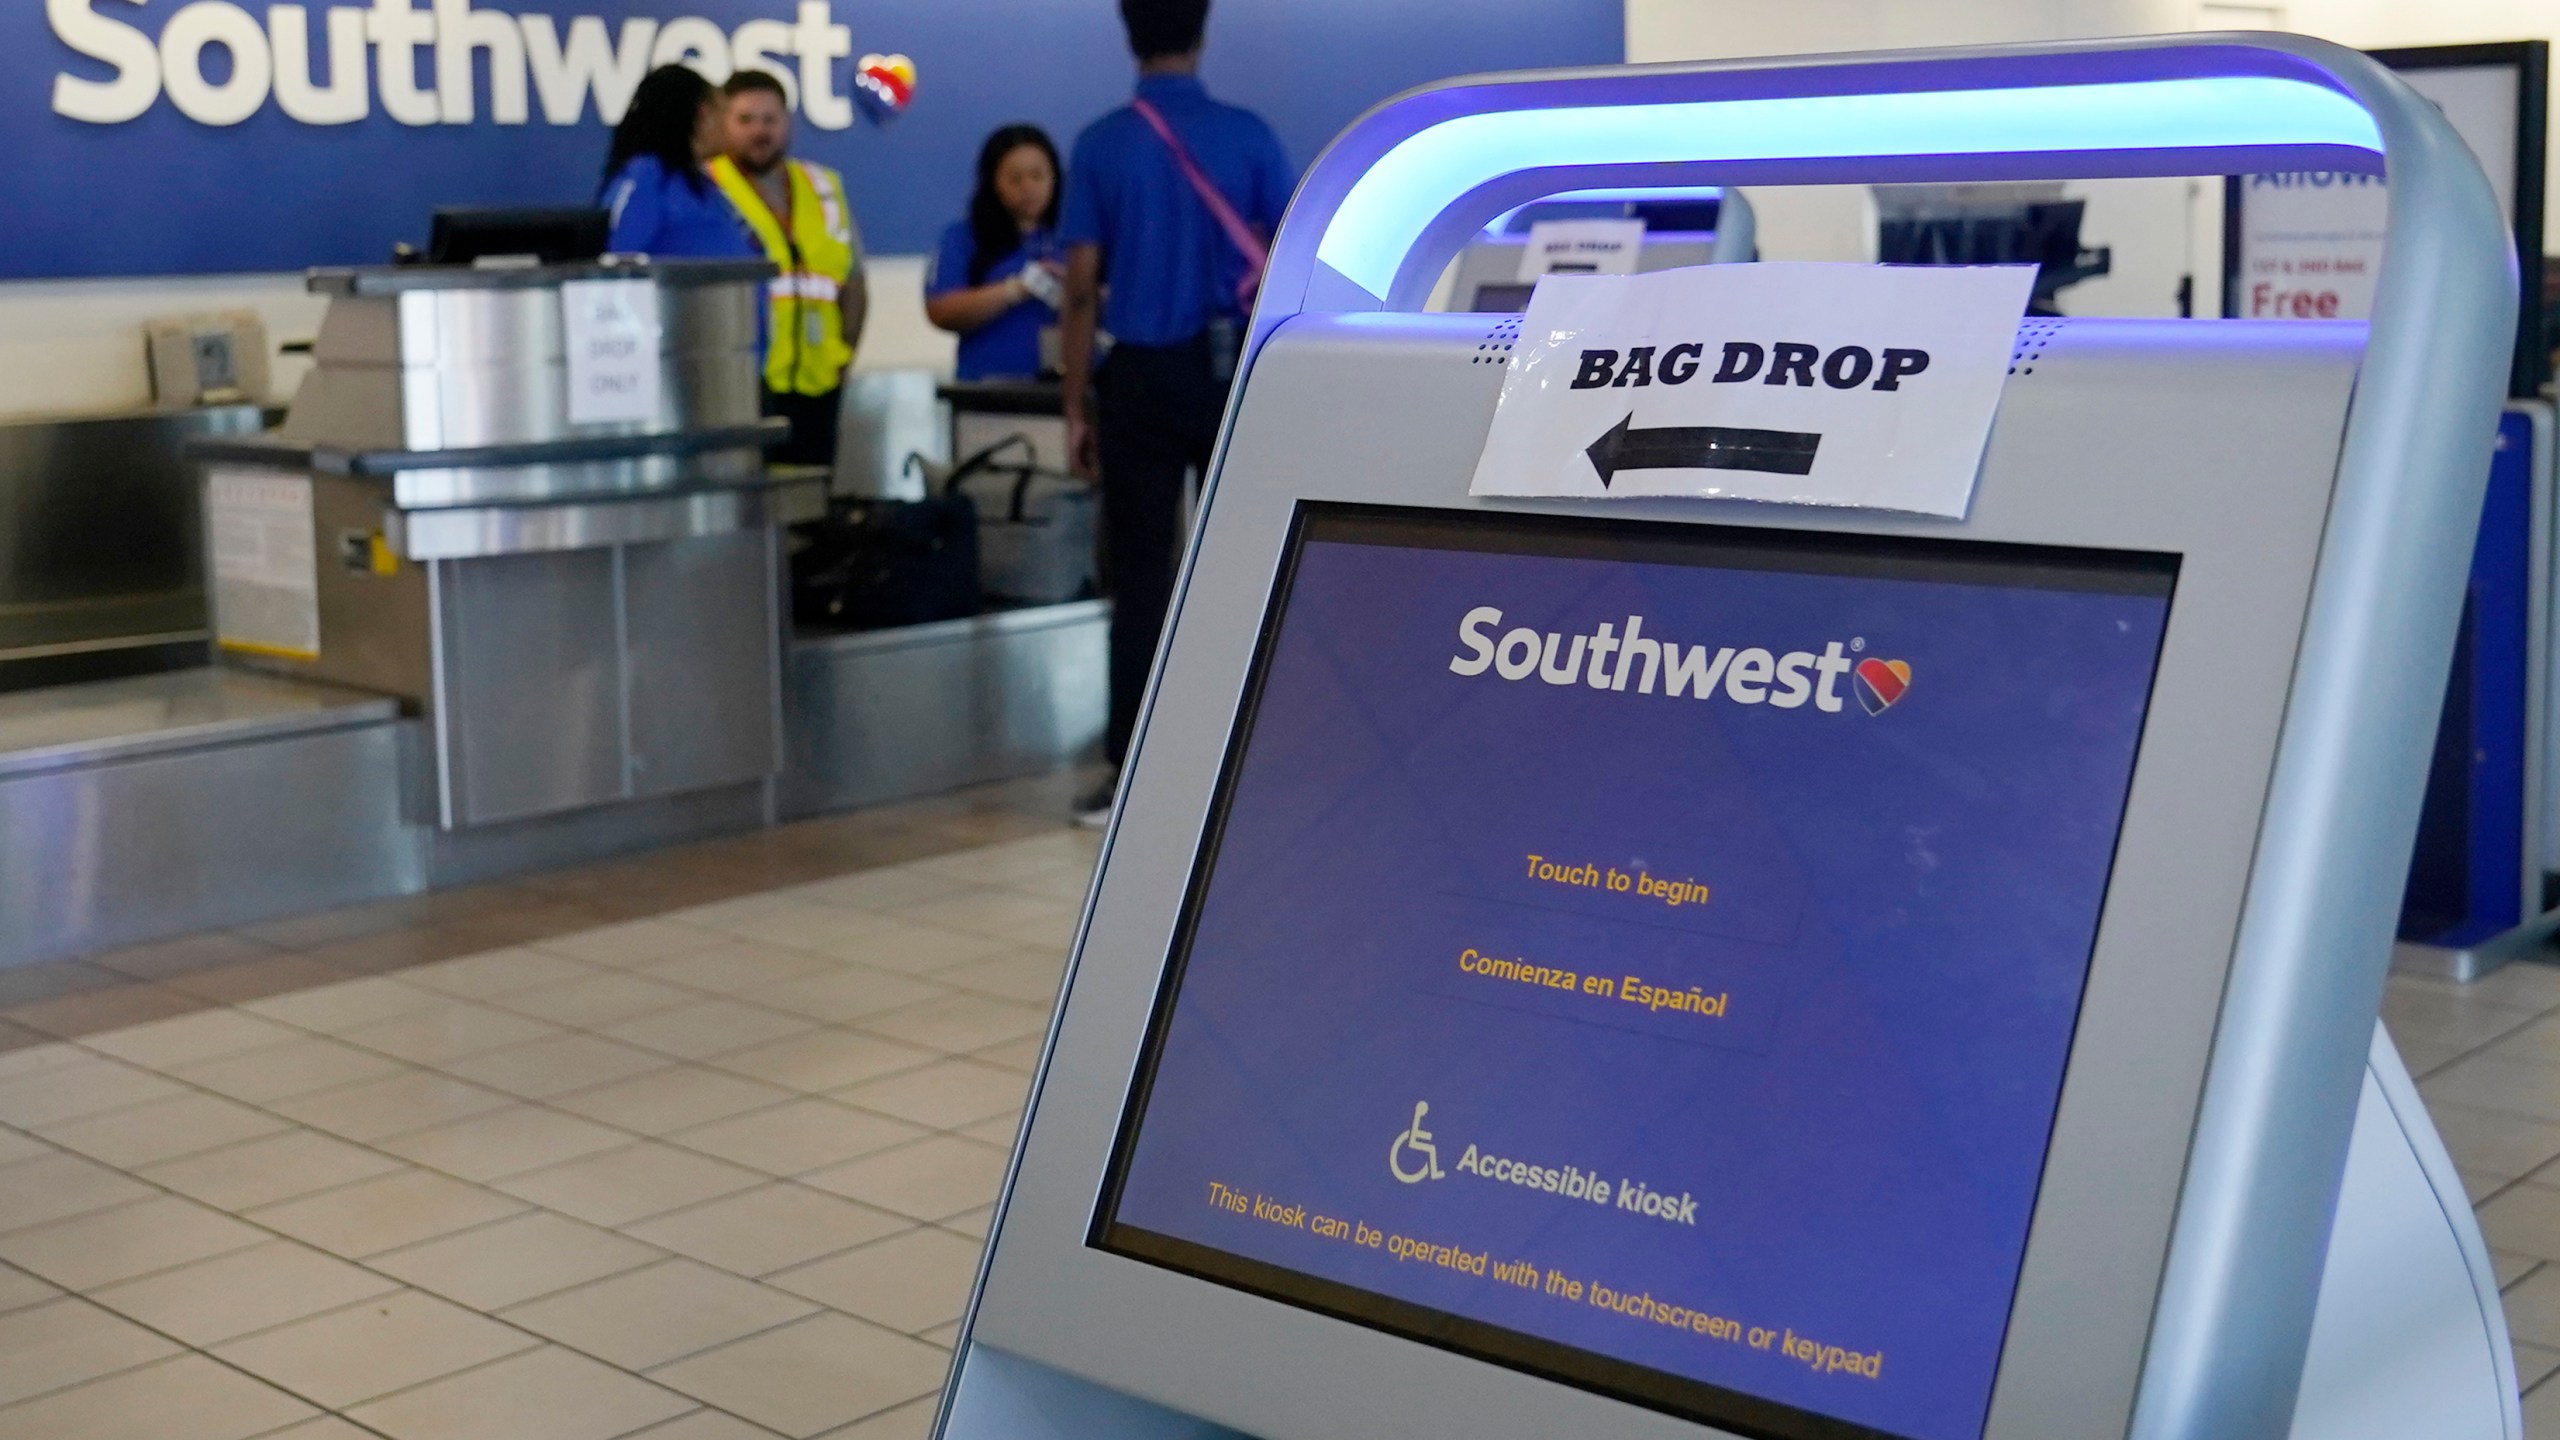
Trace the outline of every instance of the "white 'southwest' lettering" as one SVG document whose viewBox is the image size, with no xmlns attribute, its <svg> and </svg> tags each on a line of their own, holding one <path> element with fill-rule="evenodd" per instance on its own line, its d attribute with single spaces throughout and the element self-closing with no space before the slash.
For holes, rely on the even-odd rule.
<svg viewBox="0 0 2560 1440">
<path fill-rule="evenodd" d="M 1470 677 L 1492 672 L 1507 682 L 1536 677 L 1554 686 L 1584 685 L 1591 689 L 1640 693 L 1706 699 L 1720 694 L 1734 703 L 1794 710 L 1810 702 L 1819 712 L 1836 713 L 1844 708 L 1836 683 L 1856 664 L 1841 641 L 1829 641 L 1820 652 L 1687 645 L 1645 636 L 1645 617 L 1627 616 L 1622 635 L 1615 622 L 1602 622 L 1593 633 L 1568 636 L 1519 627 L 1495 635 L 1505 616 L 1497 606 L 1468 609 L 1457 626 L 1461 652 L 1448 663 L 1452 673 Z"/>
<path fill-rule="evenodd" d="M 765 69 L 781 78 L 793 104 L 819 129 L 843 130 L 855 119 L 852 99 L 834 89 L 834 64 L 854 54 L 851 29 L 834 21 L 830 0 L 797 0 L 795 17 L 755 19 L 728 30 L 703 17 L 651 18 L 555 17 L 476 8 L 466 0 L 389 0 L 314 10 L 298 3 L 267 6 L 263 23 L 248 5 L 210 0 L 156 8 L 149 0 L 44 0 L 54 36 L 109 77 L 61 71 L 53 81 L 54 113 L 89 123 L 113 126 L 140 118 L 164 95 L 180 113 L 206 126 L 237 126 L 272 102 L 289 118 L 306 126 L 343 125 L 366 119 L 378 97 L 382 111 L 405 126 L 468 125 L 479 115 L 478 74 L 486 60 L 488 118 L 499 125 L 527 125 L 537 104 L 544 124 L 579 125 L 590 107 L 604 124 L 619 122 L 646 72 L 658 65 L 687 63 L 716 84 L 741 69 Z M 155 10 L 167 14 L 156 41 L 133 21 L 151 19 Z M 432 84 L 418 84 L 419 53 L 431 60 Z M 208 64 L 208 49 L 226 56 Z"/>
</svg>

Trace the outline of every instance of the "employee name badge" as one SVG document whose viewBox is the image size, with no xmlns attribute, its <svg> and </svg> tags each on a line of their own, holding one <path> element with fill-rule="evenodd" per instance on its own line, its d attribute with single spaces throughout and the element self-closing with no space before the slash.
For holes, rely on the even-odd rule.
<svg viewBox="0 0 2560 1440">
<path fill-rule="evenodd" d="M 1470 489 L 1473 495 L 1592 498 L 1675 496 L 1878 509 L 1959 518 L 1966 514 L 2036 267 L 1909 267 L 1770 261 L 1615 276 L 1549 275 L 1538 281 Z"/>
<path fill-rule="evenodd" d="M 654 419 L 660 406 L 661 342 L 657 285 L 647 279 L 566 281 L 561 285 L 568 393 L 568 421 L 573 425 L 643 422 Z"/>
</svg>

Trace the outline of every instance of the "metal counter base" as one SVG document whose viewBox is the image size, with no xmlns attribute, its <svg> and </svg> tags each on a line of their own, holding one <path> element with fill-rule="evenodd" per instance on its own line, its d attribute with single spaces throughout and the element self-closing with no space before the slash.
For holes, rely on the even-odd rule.
<svg viewBox="0 0 2560 1440">
<path fill-rule="evenodd" d="M 786 819 L 1045 772 L 1088 753 L 1102 739 L 1108 714 L 1108 601 L 1091 600 L 890 630 L 800 639 L 789 648 L 785 662 L 786 765 L 777 806 Z"/>
<path fill-rule="evenodd" d="M 774 822 L 1048 771 L 1092 748 L 1105 725 L 1107 603 L 1082 603 L 798 644 L 789 654 L 785 722 L 791 766 L 777 780 L 725 785 L 507 823 L 448 829 L 437 826 L 427 725 L 384 697 L 222 667 L 0 695 L 0 967 L 55 960 L 206 930 L 495 879 L 755 829 Z"/>
</svg>

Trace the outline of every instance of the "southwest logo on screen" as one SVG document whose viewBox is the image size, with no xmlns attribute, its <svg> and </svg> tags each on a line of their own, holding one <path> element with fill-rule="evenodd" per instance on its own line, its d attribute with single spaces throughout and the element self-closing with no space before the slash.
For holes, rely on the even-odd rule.
<svg viewBox="0 0 2560 1440">
<path fill-rule="evenodd" d="M 1854 671 L 1858 697 L 1863 708 L 1871 715 L 1881 714 L 1900 700 L 1907 691 L 1911 680 L 1911 668 L 1903 661 L 1868 658 L 1859 662 Z"/>
<path fill-rule="evenodd" d="M 1863 639 L 1827 642 L 1820 651 L 1693 645 L 1647 636 L 1645 616 L 1627 616 L 1622 633 L 1615 622 L 1602 622 L 1593 633 L 1566 635 L 1519 626 L 1495 635 L 1505 618 L 1501 608 L 1483 605 L 1466 611 L 1457 626 L 1461 652 L 1448 663 L 1452 673 L 1472 677 L 1490 673 L 1507 682 L 1538 678 L 1546 684 L 1671 697 L 1722 698 L 1736 704 L 1792 709 L 1808 705 L 1827 714 L 1846 708 L 1838 687 L 1842 676 L 1852 674 L 1860 705 L 1870 715 L 1881 715 L 1906 695 L 1913 675 L 1907 662 L 1876 658 L 1852 659 L 1852 652 L 1865 649 Z"/>
</svg>

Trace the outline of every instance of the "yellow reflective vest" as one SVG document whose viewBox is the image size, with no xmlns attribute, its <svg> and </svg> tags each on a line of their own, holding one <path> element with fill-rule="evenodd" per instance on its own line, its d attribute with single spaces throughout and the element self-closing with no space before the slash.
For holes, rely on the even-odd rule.
<svg viewBox="0 0 2560 1440">
<path fill-rule="evenodd" d="M 860 241 L 839 174 L 826 166 L 786 159 L 792 211 L 787 227 L 772 211 L 752 181 L 725 155 L 711 160 L 705 168 L 741 215 L 781 274 L 770 283 L 766 385 L 773 392 L 820 396 L 836 389 L 854 353 L 842 328 L 841 292 L 861 257 Z"/>
</svg>

